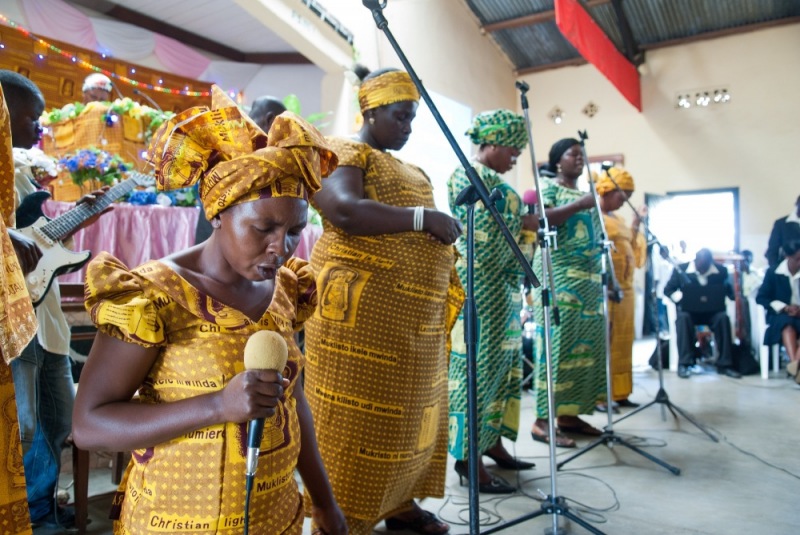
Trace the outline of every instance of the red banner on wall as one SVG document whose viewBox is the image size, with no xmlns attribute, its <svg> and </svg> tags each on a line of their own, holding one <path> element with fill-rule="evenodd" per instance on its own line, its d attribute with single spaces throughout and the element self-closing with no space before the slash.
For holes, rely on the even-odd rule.
<svg viewBox="0 0 800 535">
<path fill-rule="evenodd" d="M 638 70 L 615 46 L 612 41 L 581 4 L 576 0 L 555 0 L 555 15 L 557 27 L 565 37 L 587 61 L 594 65 L 622 94 L 638 111 L 642 112 L 641 99 L 641 90 Z"/>
</svg>

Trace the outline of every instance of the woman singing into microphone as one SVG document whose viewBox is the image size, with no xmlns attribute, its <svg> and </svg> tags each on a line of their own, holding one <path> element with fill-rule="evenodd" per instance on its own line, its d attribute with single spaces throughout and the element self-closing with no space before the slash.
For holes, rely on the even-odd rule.
<svg viewBox="0 0 800 535">
<path fill-rule="evenodd" d="M 320 178 L 335 169 L 337 158 L 316 129 L 288 111 L 276 119 L 267 135 L 251 121 L 215 85 L 213 109 L 194 107 L 172 118 L 156 134 L 150 149 L 160 188 L 166 190 L 199 183 L 204 208 L 214 230 L 206 242 L 131 270 L 105 252 L 89 265 L 86 284 L 87 308 L 99 331 L 83 372 L 74 410 L 74 441 L 85 450 L 132 451 L 132 457 L 114 502 L 115 533 L 243 533 L 247 421 L 272 416 L 262 442 L 250 512 L 251 534 L 301 534 L 304 517 L 303 501 L 293 475 L 297 468 L 313 501 L 312 516 L 324 533 L 346 535 L 346 521 L 334 498 L 317 450 L 313 423 L 299 378 L 305 361 L 292 336 L 317 307 L 314 274 L 304 261 L 290 258 L 306 225 L 308 198 L 320 188 Z M 288 342 L 289 360 L 281 374 L 270 370 L 244 370 L 243 349 L 249 336 L 260 330 L 276 331 Z"/>
</svg>

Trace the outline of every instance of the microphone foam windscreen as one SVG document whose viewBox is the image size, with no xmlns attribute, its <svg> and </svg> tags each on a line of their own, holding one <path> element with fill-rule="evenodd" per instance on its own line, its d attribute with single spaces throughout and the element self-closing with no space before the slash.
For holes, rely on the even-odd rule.
<svg viewBox="0 0 800 535">
<path fill-rule="evenodd" d="M 524 192 L 523 197 L 523 203 L 529 205 L 533 205 L 538 203 L 538 195 L 536 190 L 529 189 Z"/>
<path fill-rule="evenodd" d="M 282 372 L 286 364 L 288 357 L 288 347 L 283 337 L 276 332 L 267 330 L 261 330 L 251 335 L 247 341 L 244 350 L 244 360 L 245 368 L 249 370 L 256 369 L 269 369 Z"/>
</svg>

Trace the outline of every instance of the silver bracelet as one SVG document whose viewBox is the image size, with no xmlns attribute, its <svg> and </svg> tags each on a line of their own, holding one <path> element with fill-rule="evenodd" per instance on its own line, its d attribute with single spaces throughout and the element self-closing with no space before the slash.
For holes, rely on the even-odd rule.
<svg viewBox="0 0 800 535">
<path fill-rule="evenodd" d="M 424 206 L 416 206 L 414 209 L 413 230 L 418 232 L 423 230 L 424 218 Z"/>
</svg>

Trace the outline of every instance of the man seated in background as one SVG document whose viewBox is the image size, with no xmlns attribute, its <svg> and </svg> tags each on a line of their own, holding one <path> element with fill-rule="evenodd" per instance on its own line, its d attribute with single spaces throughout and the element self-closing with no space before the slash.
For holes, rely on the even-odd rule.
<svg viewBox="0 0 800 535">
<path fill-rule="evenodd" d="M 664 289 L 664 295 L 677 303 L 676 333 L 679 356 L 678 376 L 686 379 L 691 375 L 690 368 L 694 364 L 695 358 L 696 325 L 708 325 L 713 333 L 718 352 L 716 363 L 718 373 L 734 378 L 740 378 L 741 374 L 733 367 L 733 354 L 731 324 L 728 316 L 725 311 L 725 298 L 734 299 L 733 288 L 728 279 L 728 273 L 724 266 L 713 261 L 712 253 L 709 249 L 703 248 L 697 252 L 694 262 L 684 263 L 674 270 Z"/>
</svg>

